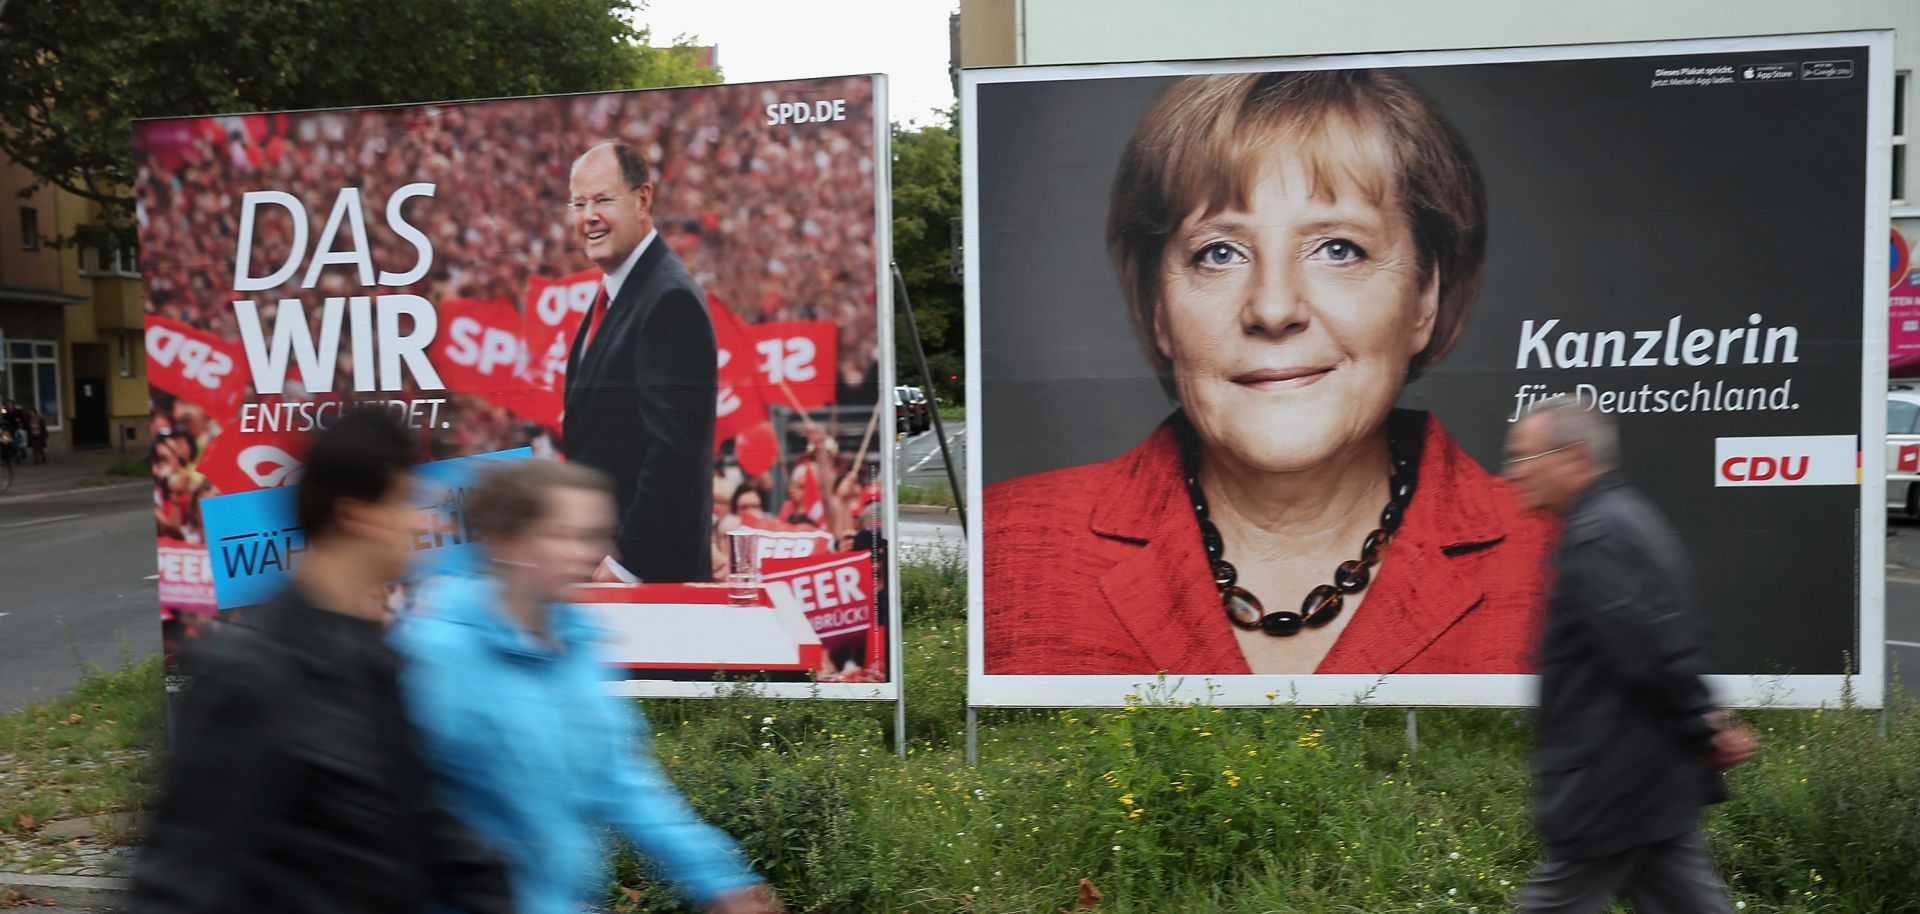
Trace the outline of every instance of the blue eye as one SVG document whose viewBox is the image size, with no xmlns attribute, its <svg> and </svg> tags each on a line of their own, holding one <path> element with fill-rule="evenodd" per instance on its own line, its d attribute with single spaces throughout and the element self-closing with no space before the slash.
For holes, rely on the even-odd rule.
<svg viewBox="0 0 1920 914">
<path fill-rule="evenodd" d="M 1239 251 L 1232 245 L 1226 242 L 1215 242 L 1202 248 L 1195 256 L 1195 262 L 1203 266 L 1218 267 L 1231 265 L 1243 259 Z"/>
<path fill-rule="evenodd" d="M 1319 250 L 1325 253 L 1329 261 L 1336 263 L 1344 263 L 1357 260 L 1365 256 L 1364 251 L 1351 242 L 1344 239 L 1333 239 L 1323 244 Z"/>
</svg>

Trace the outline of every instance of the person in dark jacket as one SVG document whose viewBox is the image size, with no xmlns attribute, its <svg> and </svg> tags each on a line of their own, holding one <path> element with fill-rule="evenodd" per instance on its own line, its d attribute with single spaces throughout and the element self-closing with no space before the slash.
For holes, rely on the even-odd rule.
<svg viewBox="0 0 1920 914">
<path fill-rule="evenodd" d="M 43 465 L 47 462 L 46 449 L 48 441 L 48 431 L 44 414 L 36 413 L 31 416 L 27 424 L 27 443 L 32 452 L 34 465 Z"/>
<path fill-rule="evenodd" d="M 1535 509 L 1561 515 L 1565 525 L 1553 561 L 1556 575 L 1539 652 L 1540 702 L 1534 767 L 1537 779 L 1537 828 L 1548 855 L 1521 895 L 1520 910 L 1531 913 L 1599 914 L 1616 898 L 1627 898 L 1640 914 L 1702 914 L 1735 910 L 1706 846 L 1701 828 L 1704 807 L 1725 800 L 1719 772 L 1750 760 L 1759 746 L 1751 731 L 1716 709 L 1706 688 L 1701 600 L 1679 540 L 1667 521 L 1616 470 L 1616 434 L 1610 418 L 1563 397 L 1543 402 L 1508 435 L 1506 471 Z"/>
<path fill-rule="evenodd" d="M 507 914 L 513 910 L 504 865 L 436 801 L 436 793 L 405 717 L 397 682 L 398 656 L 383 642 L 381 585 L 399 573 L 409 553 L 411 440 L 376 411 L 345 416 L 314 442 L 296 499 L 307 548 L 295 563 L 291 587 L 186 654 L 182 668 L 194 678 L 174 720 L 172 749 L 153 829 L 134 874 L 134 914 L 251 914 L 268 911 L 284 914 L 411 914 L 439 904 L 476 914 Z"/>
</svg>

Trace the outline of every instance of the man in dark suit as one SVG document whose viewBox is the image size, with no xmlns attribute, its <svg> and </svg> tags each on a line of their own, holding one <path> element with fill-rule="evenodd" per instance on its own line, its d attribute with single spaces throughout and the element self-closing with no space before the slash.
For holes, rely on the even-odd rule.
<svg viewBox="0 0 1920 914">
<path fill-rule="evenodd" d="M 595 146 L 575 161 L 570 178 L 570 224 L 588 256 L 605 274 L 604 287 L 578 332 L 569 353 L 564 395 L 564 450 L 567 458 L 602 470 L 614 480 L 620 516 L 615 555 L 607 557 L 594 577 L 598 581 L 684 582 L 710 580 L 710 488 L 716 415 L 717 353 L 714 329 L 702 294 L 684 265 L 656 233 L 650 213 L 654 192 L 646 162 L 634 148 L 618 142 Z"/>
<path fill-rule="evenodd" d="M 1627 898 L 1640 914 L 1702 914 L 1735 910 L 1707 849 L 1701 826 L 1705 806 L 1725 800 L 1719 772 L 1750 760 L 1759 746 L 1751 731 L 1715 709 L 1705 684 L 1700 599 L 1679 540 L 1663 516 L 1616 471 L 1616 435 L 1611 418 L 1562 397 L 1542 402 L 1508 436 L 1506 471 L 1535 509 L 1561 514 L 1565 525 L 1553 560 L 1557 574 L 1539 653 L 1540 699 L 1536 753 L 1537 826 L 1548 855 L 1521 896 L 1521 910 L 1530 913 L 1600 914 L 1615 898 Z"/>
</svg>

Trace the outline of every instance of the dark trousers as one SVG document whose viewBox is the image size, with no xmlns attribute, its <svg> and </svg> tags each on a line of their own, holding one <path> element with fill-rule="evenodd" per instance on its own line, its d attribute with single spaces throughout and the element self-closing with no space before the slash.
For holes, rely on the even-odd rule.
<svg viewBox="0 0 1920 914">
<path fill-rule="evenodd" d="M 1631 849 L 1611 856 L 1589 860 L 1549 861 L 1538 867 L 1520 896 L 1519 909 L 1524 914 L 1600 914 L 1616 899 L 1627 899 L 1638 914 L 1730 914 L 1734 910 L 1725 886 L 1706 847 L 1703 834 L 1697 830 L 1687 835 Z"/>
</svg>

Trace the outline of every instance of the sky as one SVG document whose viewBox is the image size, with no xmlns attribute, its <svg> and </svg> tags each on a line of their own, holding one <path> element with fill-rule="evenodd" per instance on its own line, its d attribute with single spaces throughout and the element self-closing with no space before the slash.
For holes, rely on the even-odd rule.
<svg viewBox="0 0 1920 914">
<path fill-rule="evenodd" d="M 682 34 L 718 46 L 719 62 L 727 83 L 871 73 L 888 74 L 891 120 L 922 125 L 938 119 L 931 112 L 948 108 L 954 102 L 949 73 L 948 14 L 957 8 L 957 0 L 651 0 L 636 19 L 652 29 L 652 44 L 664 46 Z"/>
</svg>

